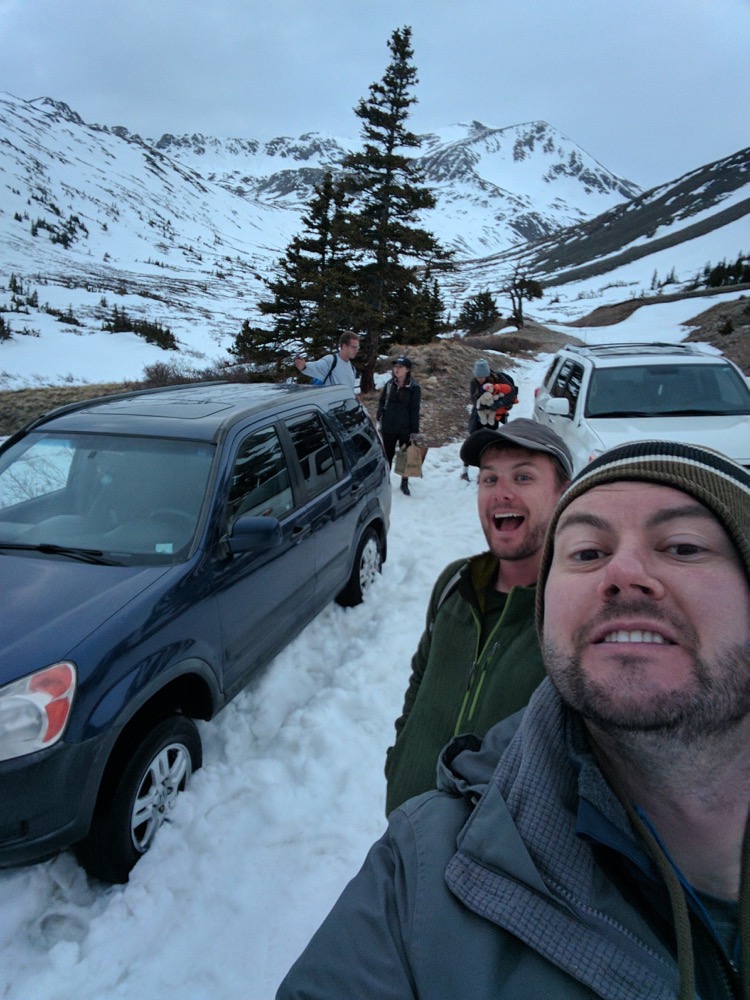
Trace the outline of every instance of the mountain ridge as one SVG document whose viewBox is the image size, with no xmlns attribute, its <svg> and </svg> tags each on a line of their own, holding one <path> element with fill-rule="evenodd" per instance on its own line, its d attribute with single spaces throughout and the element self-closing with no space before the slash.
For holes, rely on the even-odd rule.
<svg viewBox="0 0 750 1000">
<path fill-rule="evenodd" d="M 0 276 L 0 309 L 15 330 L 46 330 L 47 310 L 64 311 L 76 289 L 76 318 L 82 333 L 100 332 L 113 300 L 135 316 L 169 326 L 179 341 L 182 357 L 205 359 L 228 346 L 246 318 L 258 322 L 256 305 L 282 251 L 299 231 L 300 215 L 324 169 L 335 169 L 356 142 L 314 131 L 266 140 L 164 135 L 155 141 L 119 125 L 88 124 L 67 104 L 47 96 L 29 101 L 0 93 Z M 750 148 L 645 191 L 610 171 L 546 121 L 534 121 L 499 128 L 471 119 L 427 134 L 415 155 L 438 204 L 419 221 L 456 252 L 456 271 L 440 276 L 448 311 L 455 316 L 467 297 L 485 289 L 498 294 L 514 267 L 524 267 L 550 292 L 535 309 L 542 321 L 580 319 L 596 296 L 604 302 L 645 294 L 652 274 L 674 271 L 672 256 L 679 249 L 683 283 L 712 260 L 747 250 L 747 216 L 750 211 Z M 37 310 L 9 294 L 8 281 L 13 273 L 43 305 Z M 0 378 L 13 378 L 4 350 Z"/>
</svg>

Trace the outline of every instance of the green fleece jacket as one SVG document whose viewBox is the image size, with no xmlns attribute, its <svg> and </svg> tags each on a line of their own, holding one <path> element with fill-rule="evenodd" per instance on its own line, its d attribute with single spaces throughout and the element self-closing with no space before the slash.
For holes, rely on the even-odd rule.
<svg viewBox="0 0 750 1000">
<path fill-rule="evenodd" d="M 412 670 L 401 715 L 396 722 L 396 742 L 388 751 L 385 770 L 387 780 L 386 815 L 410 797 L 435 788 L 437 763 L 441 750 L 454 735 L 469 732 L 482 737 L 491 726 L 525 706 L 545 674 L 535 628 L 534 611 L 535 587 L 512 587 L 504 608 L 483 647 L 479 648 L 485 589 L 497 573 L 497 560 L 489 552 L 466 560 L 458 560 L 448 565 L 435 583 L 427 611 L 425 629 L 412 662 Z"/>
</svg>

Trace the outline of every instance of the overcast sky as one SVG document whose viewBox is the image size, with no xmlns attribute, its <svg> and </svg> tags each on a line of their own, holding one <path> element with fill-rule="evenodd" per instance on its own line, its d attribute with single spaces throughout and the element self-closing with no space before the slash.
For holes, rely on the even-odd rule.
<svg viewBox="0 0 750 1000">
<path fill-rule="evenodd" d="M 0 89 L 26 100 L 45 95 L 66 102 L 89 123 L 121 125 L 148 138 L 191 132 L 262 139 L 319 130 L 343 137 L 358 137 L 360 124 L 352 109 L 384 71 L 389 57 L 387 42 L 394 28 L 411 25 L 419 82 L 410 125 L 420 133 L 471 119 L 498 127 L 545 119 L 613 172 L 647 188 L 750 145 L 750 0 L 493 0 L 0 0 Z"/>
</svg>

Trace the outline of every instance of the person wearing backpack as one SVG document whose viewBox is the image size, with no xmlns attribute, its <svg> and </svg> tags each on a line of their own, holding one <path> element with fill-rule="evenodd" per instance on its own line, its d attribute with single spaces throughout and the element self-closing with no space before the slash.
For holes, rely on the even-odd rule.
<svg viewBox="0 0 750 1000">
<path fill-rule="evenodd" d="M 386 384 L 381 392 L 376 417 L 379 426 L 389 468 L 391 467 L 397 446 L 407 446 L 419 432 L 421 393 L 421 386 L 411 378 L 412 363 L 410 357 L 400 356 L 392 362 L 393 376 Z M 407 477 L 402 477 L 400 488 L 405 495 L 411 495 Z"/>
<path fill-rule="evenodd" d="M 308 361 L 303 357 L 294 358 L 295 367 L 306 376 L 312 379 L 312 385 L 343 385 L 355 390 L 357 377 L 352 361 L 359 349 L 359 336 L 354 333 L 348 332 L 341 335 L 339 342 L 339 348 L 338 353 L 327 355 L 318 360 Z"/>
<path fill-rule="evenodd" d="M 480 358 L 474 363 L 473 376 L 469 384 L 469 394 L 471 402 L 471 409 L 468 425 L 468 433 L 471 434 L 485 426 L 495 427 L 499 424 L 507 423 L 509 410 L 518 400 L 518 392 L 516 384 L 509 374 L 501 371 L 493 372 L 486 359 Z M 488 384 L 492 386 L 491 394 L 493 398 L 488 409 L 484 410 L 484 419 L 480 418 L 478 408 L 479 398 L 488 394 L 485 388 Z M 469 482 L 468 467 L 464 463 L 460 479 Z M 488 419 L 487 412 L 491 417 L 491 423 Z"/>
</svg>

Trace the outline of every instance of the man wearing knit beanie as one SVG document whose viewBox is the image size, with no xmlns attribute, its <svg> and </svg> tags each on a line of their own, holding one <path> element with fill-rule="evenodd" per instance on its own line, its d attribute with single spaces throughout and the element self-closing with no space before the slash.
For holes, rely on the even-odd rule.
<svg viewBox="0 0 750 1000">
<path fill-rule="evenodd" d="M 482 742 L 459 736 L 443 753 L 437 791 L 411 799 L 389 817 L 389 827 L 283 985 L 279 1000 L 381 996 L 443 1000 L 468 997 L 636 1000 L 750 997 L 750 472 L 718 453 L 691 445 L 648 441 L 621 446 L 597 458 L 572 481 L 556 507 L 542 556 L 537 613 L 548 674 L 524 712 L 493 727 Z"/>
<path fill-rule="evenodd" d="M 581 720 L 604 778 L 627 813 L 633 845 L 646 855 L 644 870 L 625 875 L 618 868 L 614 883 L 644 910 L 654 908 L 662 925 L 660 940 L 675 936 L 684 996 L 712 995 L 724 962 L 740 996 L 739 967 L 743 967 L 745 997 L 750 991 L 750 473 L 717 452 L 684 444 L 646 441 L 618 447 L 596 459 L 574 480 L 556 507 L 542 557 L 538 594 L 538 623 L 547 673 L 570 714 Z"/>
</svg>

